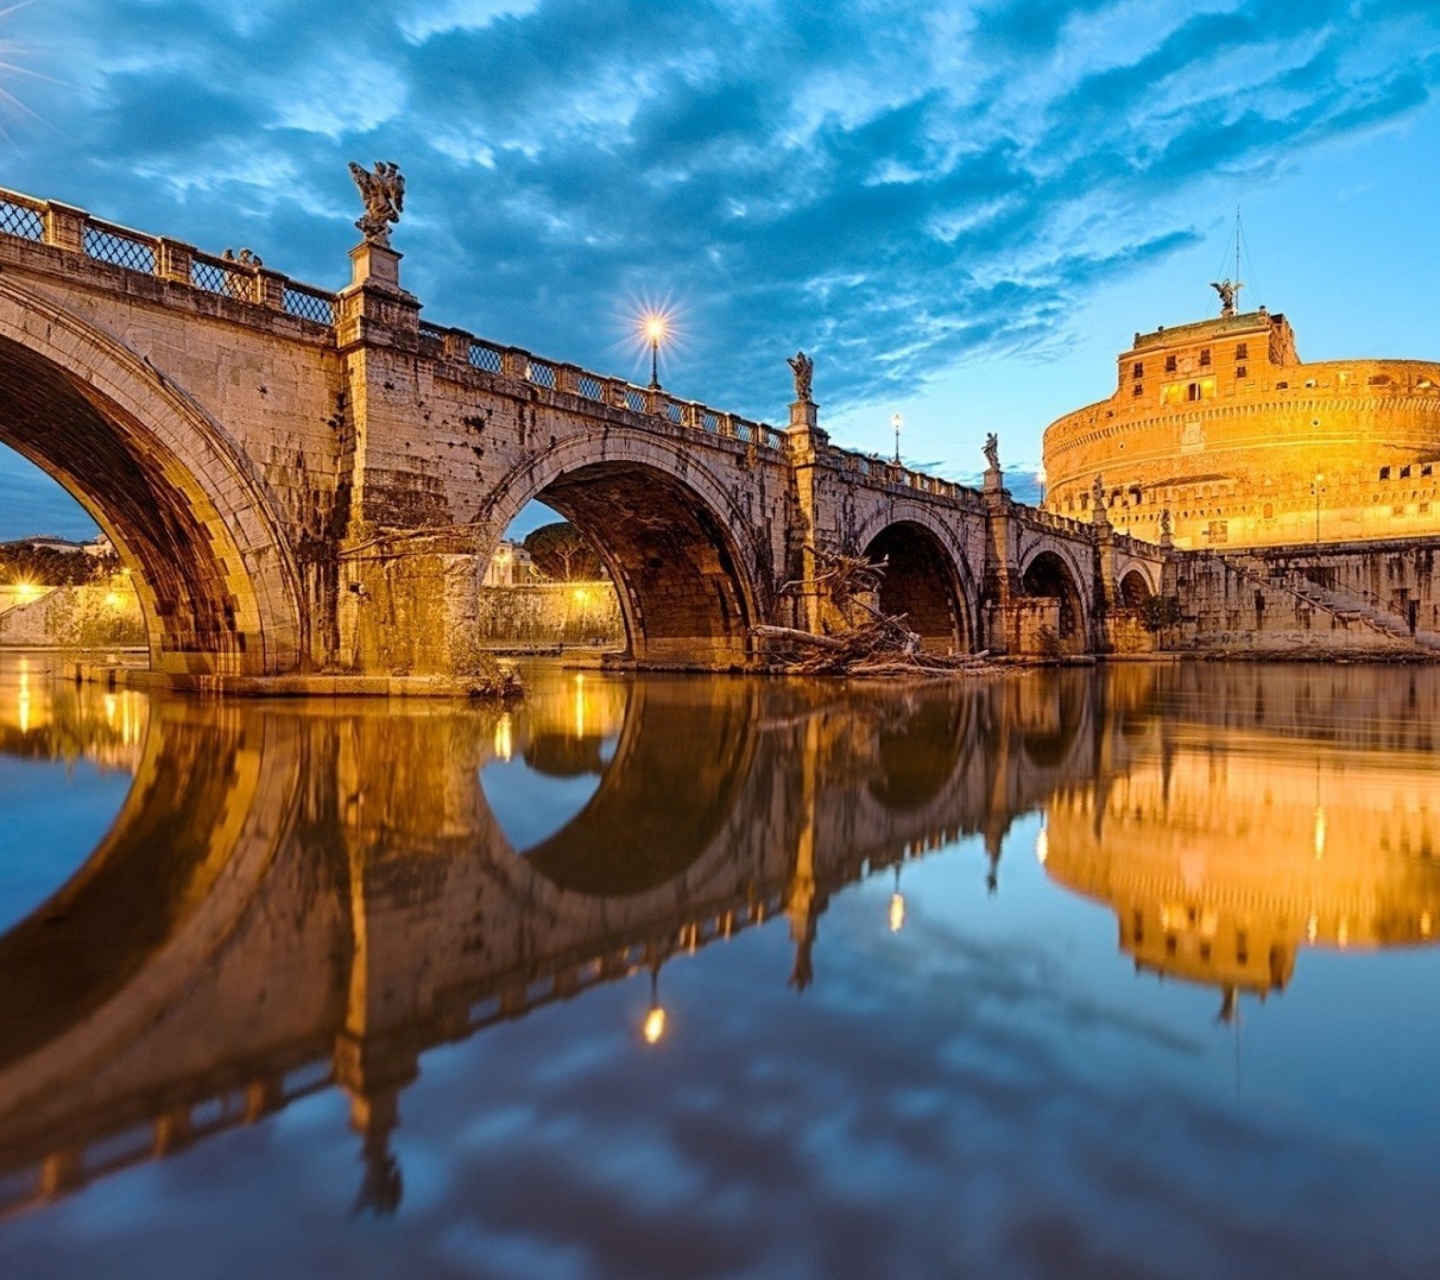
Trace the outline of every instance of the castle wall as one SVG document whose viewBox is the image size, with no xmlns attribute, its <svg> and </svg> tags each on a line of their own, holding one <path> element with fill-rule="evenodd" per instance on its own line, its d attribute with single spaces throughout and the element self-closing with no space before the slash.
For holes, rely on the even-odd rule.
<svg viewBox="0 0 1440 1280">
<path fill-rule="evenodd" d="M 1262 312 L 1137 336 L 1134 348 L 1120 357 L 1116 391 L 1110 398 L 1060 418 L 1045 433 L 1048 509 L 1082 519 L 1091 510 L 1093 485 L 1099 476 L 1113 527 L 1151 540 L 1158 538 L 1161 510 L 1170 510 L 1176 547 L 1203 549 L 1397 537 L 1440 532 L 1440 504 L 1434 463 L 1440 460 L 1440 363 L 1368 359 L 1300 364 L 1288 323 Z"/>
</svg>

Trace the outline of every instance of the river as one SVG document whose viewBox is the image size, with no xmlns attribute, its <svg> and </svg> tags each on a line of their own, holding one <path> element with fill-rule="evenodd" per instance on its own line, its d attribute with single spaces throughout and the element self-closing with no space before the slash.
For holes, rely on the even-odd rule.
<svg viewBox="0 0 1440 1280">
<path fill-rule="evenodd" d="M 1436 789 L 1440 670 L 1319 666 L 1113 665 L 897 689 L 771 680 L 636 677 L 535 667 L 525 702 L 506 707 L 426 701 L 200 701 L 61 682 L 45 655 L 6 655 L 0 672 L 0 1275 L 142 1277 L 434 1276 L 601 1278 L 1435 1276 L 1440 1037 L 1440 789 Z"/>
</svg>

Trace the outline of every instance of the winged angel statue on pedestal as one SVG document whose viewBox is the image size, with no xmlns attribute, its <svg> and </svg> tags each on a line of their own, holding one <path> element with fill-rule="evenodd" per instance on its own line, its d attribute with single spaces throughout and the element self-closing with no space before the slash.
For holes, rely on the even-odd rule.
<svg viewBox="0 0 1440 1280">
<path fill-rule="evenodd" d="M 365 215 L 354 223 L 367 242 L 386 248 L 390 248 L 389 225 L 398 223 L 403 207 L 405 181 L 396 163 L 377 161 L 373 174 L 354 162 L 350 162 L 349 169 L 358 187 L 365 206 Z"/>
</svg>

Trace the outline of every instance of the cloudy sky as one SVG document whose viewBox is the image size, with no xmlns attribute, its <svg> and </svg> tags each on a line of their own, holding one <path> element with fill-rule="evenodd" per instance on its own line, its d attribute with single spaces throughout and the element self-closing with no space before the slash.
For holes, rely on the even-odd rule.
<svg viewBox="0 0 1440 1280">
<path fill-rule="evenodd" d="M 783 420 L 791 386 L 783 357 L 801 346 L 814 355 L 823 420 L 841 444 L 888 452 L 892 412 L 904 413 L 906 458 L 960 478 L 977 470 L 983 431 L 997 429 L 1012 469 L 1039 463 L 1041 430 L 1056 415 L 1109 394 L 1115 356 L 1136 330 L 1210 315 L 1237 204 L 1243 207 L 1255 285 L 1244 301 L 1290 314 L 1305 358 L 1440 355 L 1440 270 L 1428 236 L 1440 182 L 1440 120 L 1431 101 L 1440 72 L 1440 7 L 1431 0 L 784 0 L 308 0 L 34 0 L 0 18 L 13 103 L 2 121 L 0 183 L 212 250 L 249 245 L 279 270 L 327 287 L 345 283 L 358 205 L 345 162 L 396 159 L 408 175 L 407 213 L 395 239 L 427 318 L 609 372 L 644 377 L 629 318 L 648 299 L 676 307 L 685 338 L 661 371 L 674 392 L 772 421 Z M 0 454 L 0 534 L 84 526 L 11 455 Z"/>
</svg>

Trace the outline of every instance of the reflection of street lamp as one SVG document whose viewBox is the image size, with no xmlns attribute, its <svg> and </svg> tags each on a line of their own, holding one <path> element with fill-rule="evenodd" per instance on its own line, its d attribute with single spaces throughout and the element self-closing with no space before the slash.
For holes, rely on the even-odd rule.
<svg viewBox="0 0 1440 1280">
<path fill-rule="evenodd" d="M 642 1031 L 643 1037 L 647 1044 L 654 1045 L 664 1036 L 666 1028 L 666 1012 L 660 1004 L 658 996 L 658 979 L 659 967 L 658 963 L 651 969 L 651 995 L 650 1008 L 645 1019 Z"/>
<path fill-rule="evenodd" d="M 901 464 L 900 445 L 900 435 L 903 422 L 902 415 L 897 411 L 892 418 L 892 426 L 894 431 L 895 441 L 895 446 L 894 461 L 897 466 Z"/>
<path fill-rule="evenodd" d="M 1321 473 L 1316 473 L 1312 485 L 1312 491 L 1315 501 L 1315 541 L 1318 547 L 1320 540 L 1320 511 L 1322 487 L 1325 476 Z"/>
<path fill-rule="evenodd" d="M 897 863 L 895 870 L 895 890 L 890 900 L 888 916 L 889 929 L 893 933 L 899 932 L 903 926 L 905 918 L 905 901 L 903 895 L 900 891 L 900 867 Z"/>
</svg>

